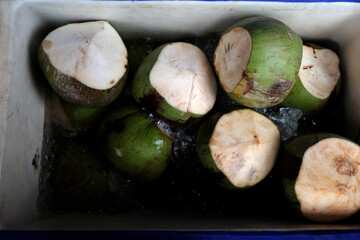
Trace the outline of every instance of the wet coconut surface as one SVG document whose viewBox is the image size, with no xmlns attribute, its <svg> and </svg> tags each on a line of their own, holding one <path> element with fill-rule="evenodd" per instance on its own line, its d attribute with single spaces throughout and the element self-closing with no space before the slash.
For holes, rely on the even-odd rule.
<svg viewBox="0 0 360 240">
<path fill-rule="evenodd" d="M 45 214 L 60 214 L 74 212 L 93 214 L 143 213 L 160 214 L 200 215 L 207 216 L 240 217 L 252 216 L 253 217 L 291 219 L 297 216 L 290 212 L 282 190 L 280 159 L 278 159 L 272 171 L 262 182 L 249 189 L 237 191 L 231 191 L 223 189 L 216 184 L 214 176 L 210 175 L 202 166 L 196 155 L 195 146 L 195 139 L 201 120 L 186 126 L 178 126 L 166 123 L 159 119 L 147 109 L 141 108 L 145 116 L 163 128 L 165 132 L 174 138 L 174 144 L 171 161 L 167 168 L 160 178 L 148 183 L 140 183 L 121 175 L 101 154 L 95 138 L 96 128 L 84 135 L 74 137 L 71 133 L 64 131 L 60 128 L 51 124 L 49 117 L 46 122 L 42 155 L 40 184 L 38 204 L 40 211 Z M 77 203 L 65 199 L 54 187 L 54 171 L 59 155 L 69 141 L 74 138 L 88 146 L 83 151 L 93 150 L 102 160 L 109 170 L 109 179 L 108 184 L 111 194 L 97 195 L 93 201 L 81 200 Z M 329 132 L 344 136 L 345 126 L 343 117 L 343 110 L 341 101 L 337 101 L 333 97 L 322 112 L 312 117 L 304 117 L 299 109 L 276 107 L 255 110 L 271 119 L 279 128 L 281 135 L 281 140 L 284 141 L 304 131 Z M 213 66 L 213 54 L 218 42 L 220 34 L 211 34 L 205 37 L 189 38 L 185 42 L 193 43 L 203 50 Z M 135 104 L 131 94 L 131 88 L 132 78 L 136 69 L 129 58 L 130 64 L 130 71 L 127 83 L 122 93 L 117 100 L 110 105 L 109 109 L 124 105 Z M 217 110 L 242 107 L 230 99 L 218 84 L 217 98 L 214 108 L 205 118 Z M 144 43 L 143 51 L 148 53 L 165 42 L 148 37 L 144 39 L 130 40 L 124 44 Z M 321 42 L 322 46 L 329 47 L 339 54 L 337 46 L 331 43 Z M 50 111 L 57 111 L 47 107 L 46 116 L 50 116 Z"/>
</svg>

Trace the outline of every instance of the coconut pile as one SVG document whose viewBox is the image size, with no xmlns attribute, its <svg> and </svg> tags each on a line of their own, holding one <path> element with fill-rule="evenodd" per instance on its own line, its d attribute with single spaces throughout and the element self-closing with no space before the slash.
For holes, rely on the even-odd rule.
<svg viewBox="0 0 360 240">
<path fill-rule="evenodd" d="M 85 202 L 95 207 L 105 199 L 126 202 L 129 198 L 130 186 L 136 186 L 144 192 L 144 186 L 165 179 L 180 174 L 172 165 L 176 162 L 189 160 L 188 168 L 198 164 L 208 177 L 205 184 L 235 194 L 242 190 L 244 194 L 266 180 L 276 165 L 282 166 L 279 175 L 289 206 L 306 218 L 320 222 L 337 221 L 351 216 L 360 209 L 360 175 L 358 178 L 360 159 L 360 147 L 345 137 L 331 132 L 308 132 L 306 127 L 298 129 L 298 120 L 315 119 L 331 104 L 338 101 L 340 85 L 340 60 L 334 51 L 312 43 L 307 43 L 283 22 L 268 17 L 251 17 L 236 22 L 216 36 L 205 52 L 198 40 L 193 41 L 159 42 L 152 47 L 137 41 L 124 41 L 117 31 L 108 21 L 97 21 L 67 24 L 52 31 L 41 42 L 38 53 L 39 65 L 52 90 L 48 112 L 51 125 L 63 130 L 62 147 L 57 147 L 58 154 L 52 159 L 55 163 L 47 180 L 56 194 L 57 201 L 81 208 Z M 278 113 L 292 115 L 296 125 L 289 133 L 287 118 L 278 119 L 274 116 Z M 187 144 L 186 148 L 178 147 Z"/>
</svg>

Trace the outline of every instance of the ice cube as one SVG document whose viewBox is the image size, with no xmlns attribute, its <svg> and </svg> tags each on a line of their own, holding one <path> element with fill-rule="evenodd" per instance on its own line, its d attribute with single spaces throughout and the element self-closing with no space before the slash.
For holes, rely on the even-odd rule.
<svg viewBox="0 0 360 240">
<path fill-rule="evenodd" d="M 299 126 L 299 121 L 303 115 L 303 113 L 301 110 L 294 108 L 280 107 L 272 107 L 274 108 L 253 109 L 256 111 L 266 116 L 271 120 L 274 122 L 274 123 L 278 128 L 280 132 L 282 142 L 283 141 L 285 141 L 291 137 L 296 135 L 297 134 L 297 130 Z"/>
</svg>

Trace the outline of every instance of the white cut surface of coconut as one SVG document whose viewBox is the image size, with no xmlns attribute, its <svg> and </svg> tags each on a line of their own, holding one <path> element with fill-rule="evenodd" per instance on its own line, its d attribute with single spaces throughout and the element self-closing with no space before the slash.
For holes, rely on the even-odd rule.
<svg viewBox="0 0 360 240">
<path fill-rule="evenodd" d="M 104 21 L 89 22 L 69 24 L 56 29 L 47 36 L 42 43 L 42 47 L 48 56 L 51 63 L 55 68 L 64 74 L 74 78 L 83 84 L 91 88 L 99 90 L 105 90 L 111 88 L 122 78 L 126 71 L 126 66 L 128 62 L 127 57 L 127 50 L 121 38 L 115 29 L 108 23 Z"/>
<path fill-rule="evenodd" d="M 150 73 L 150 83 L 163 98 L 173 107 L 184 112 L 190 112 L 196 114 L 205 114 L 210 111 L 214 104 L 216 99 L 216 82 L 214 74 L 208 61 L 204 53 L 197 47 L 188 43 L 178 42 L 176 43 L 171 43 L 164 47 L 159 56 Z"/>
<path fill-rule="evenodd" d="M 325 222 L 339 220 L 349 216 L 357 212 L 360 208 L 360 175 L 359 171 L 360 159 L 360 147 L 354 143 L 340 138 L 329 138 L 320 141 L 314 145 L 307 149 L 303 157 L 302 164 L 295 185 L 295 191 L 301 207 L 301 211 L 304 216 L 316 221 Z"/>
<path fill-rule="evenodd" d="M 215 51 L 214 57 L 214 61 L 215 69 L 219 77 L 221 83 L 223 87 L 226 92 L 233 92 L 234 90 L 241 80 L 246 69 L 249 61 L 252 49 L 252 41 L 251 36 L 247 30 L 238 26 L 222 36 L 217 47 Z"/>
<path fill-rule="evenodd" d="M 245 187 L 252 186 L 264 179 L 273 167 L 277 157 L 280 146 L 280 134 L 277 128 L 273 122 L 264 116 L 252 110 L 246 109 L 231 112 L 222 116 L 217 122 L 210 140 L 209 147 L 213 158 L 217 166 L 220 170 L 229 180 L 232 184 L 238 187 Z"/>
<path fill-rule="evenodd" d="M 307 91 L 317 98 L 322 99 L 328 98 L 334 89 L 340 77 L 339 60 L 338 56 L 332 51 L 328 49 L 317 49 L 303 45 L 303 55 L 301 65 L 299 72 L 299 77 L 303 85 Z"/>
</svg>

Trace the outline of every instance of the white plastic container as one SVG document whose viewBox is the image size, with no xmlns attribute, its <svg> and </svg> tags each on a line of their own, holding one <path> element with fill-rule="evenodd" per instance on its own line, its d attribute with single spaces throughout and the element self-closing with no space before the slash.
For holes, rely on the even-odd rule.
<svg viewBox="0 0 360 240">
<path fill-rule="evenodd" d="M 360 3 L 293 3 L 271 2 L 201 2 L 197 1 L 171 2 L 141 2 L 123 1 L 103 2 L 91 1 L 1 0 L 0 5 L 0 151 L 0 225 L 2 229 L 179 229 L 195 229 L 270 230 L 333 229 L 352 229 L 360 227 L 357 223 L 323 225 L 277 219 L 239 218 L 205 218 L 193 215 L 168 215 L 154 216 L 143 214 L 136 215 L 87 216 L 83 215 L 41 216 L 37 209 L 37 203 L 41 153 L 43 141 L 45 106 L 44 85 L 37 64 L 36 53 L 42 37 L 55 28 L 66 23 L 100 19 L 109 21 L 119 32 L 123 38 L 151 35 L 171 40 L 190 35 L 201 36 L 211 32 L 220 32 L 237 20 L 250 16 L 260 15 L 275 18 L 285 23 L 305 39 L 327 39 L 339 43 L 344 74 L 344 85 L 348 137 L 354 139 L 360 127 L 360 43 Z"/>
</svg>

